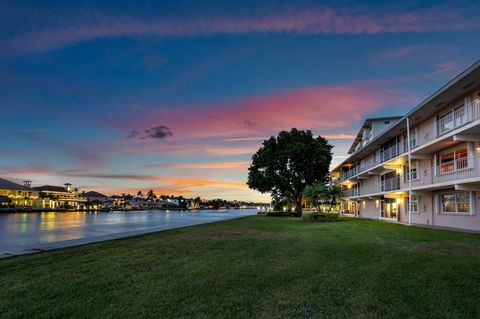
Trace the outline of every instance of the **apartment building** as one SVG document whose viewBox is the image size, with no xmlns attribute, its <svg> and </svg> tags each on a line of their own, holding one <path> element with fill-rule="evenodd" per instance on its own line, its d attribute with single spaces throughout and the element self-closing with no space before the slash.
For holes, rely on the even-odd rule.
<svg viewBox="0 0 480 319">
<path fill-rule="evenodd" d="M 480 60 L 402 117 L 380 118 L 366 119 L 349 151 L 349 157 L 331 171 L 332 179 L 344 186 L 347 201 L 341 205 L 344 212 L 362 217 L 409 223 L 466 229 L 480 231 Z"/>
</svg>

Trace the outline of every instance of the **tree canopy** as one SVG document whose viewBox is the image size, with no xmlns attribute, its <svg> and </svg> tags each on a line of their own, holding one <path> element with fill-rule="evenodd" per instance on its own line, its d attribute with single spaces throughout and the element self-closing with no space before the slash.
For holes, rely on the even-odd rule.
<svg viewBox="0 0 480 319">
<path fill-rule="evenodd" d="M 290 198 L 295 204 L 295 210 L 297 214 L 301 214 L 302 210 L 302 206 L 301 201 L 303 193 L 306 187 L 313 184 L 327 181 L 329 172 L 329 168 L 332 158 L 332 147 L 325 138 L 319 136 L 315 138 L 310 130 L 305 131 L 294 128 L 290 132 L 286 131 L 280 132 L 278 136 L 264 141 L 261 148 L 252 156 L 252 163 L 249 169 L 247 185 L 252 189 L 257 190 L 262 193 L 271 193 L 273 196 Z"/>
</svg>

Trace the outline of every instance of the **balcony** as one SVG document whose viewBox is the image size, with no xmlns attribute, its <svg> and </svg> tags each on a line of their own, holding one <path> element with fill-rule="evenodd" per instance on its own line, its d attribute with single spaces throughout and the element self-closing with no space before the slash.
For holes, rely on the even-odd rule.
<svg viewBox="0 0 480 319">
<path fill-rule="evenodd" d="M 472 122 L 480 119 L 480 102 L 477 100 L 472 103 L 467 104 L 461 107 L 457 108 L 446 114 L 440 119 L 429 126 L 415 133 L 411 138 L 413 141 L 412 148 L 425 144 Z"/>
<path fill-rule="evenodd" d="M 396 143 L 398 144 L 393 145 L 386 149 L 380 150 L 380 162 L 382 163 L 387 161 L 400 155 L 401 153 L 400 143 Z"/>
<path fill-rule="evenodd" d="M 422 187 L 443 183 L 447 183 L 456 184 L 469 179 L 480 179 L 480 156 L 475 156 L 471 157 L 458 159 L 424 170 L 421 174 L 419 179 L 412 181 L 412 187 Z"/>
<path fill-rule="evenodd" d="M 359 196 L 360 194 L 360 189 L 358 188 L 350 188 L 352 189 L 348 189 L 344 190 L 344 197 L 352 197 Z"/>
<path fill-rule="evenodd" d="M 359 163 L 358 166 L 353 166 L 351 169 L 340 174 L 340 180 L 343 181 L 347 180 L 354 176 L 369 170 L 369 169 L 387 161 L 396 157 L 402 154 L 403 147 L 398 143 L 380 152 L 379 156 L 370 156 L 364 160 L 362 164 Z"/>
<path fill-rule="evenodd" d="M 396 176 L 396 177 L 386 179 L 381 181 L 381 191 L 383 192 L 387 192 L 397 190 L 401 189 L 400 188 L 401 181 L 400 180 L 400 176 Z"/>
<path fill-rule="evenodd" d="M 480 161 L 479 155 L 474 157 L 457 159 L 448 163 L 444 163 L 440 165 L 433 168 L 434 172 L 432 175 L 432 182 L 433 184 L 452 181 L 459 181 L 472 178 L 476 178 L 480 177 L 479 167 Z"/>
<path fill-rule="evenodd" d="M 342 180 L 346 180 L 359 173 L 359 171 L 358 167 L 355 166 L 349 170 L 342 173 L 341 174 L 340 179 Z"/>
</svg>

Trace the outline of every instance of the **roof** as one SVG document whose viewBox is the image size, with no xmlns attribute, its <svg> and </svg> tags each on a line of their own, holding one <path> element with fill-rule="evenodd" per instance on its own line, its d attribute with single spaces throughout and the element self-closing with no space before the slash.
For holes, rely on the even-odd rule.
<svg viewBox="0 0 480 319">
<path fill-rule="evenodd" d="M 94 191 L 90 191 L 83 194 L 84 197 L 97 197 L 106 198 L 107 196 L 98 192 Z"/>
<path fill-rule="evenodd" d="M 41 191 L 59 192 L 64 192 L 68 193 L 68 192 L 65 188 L 61 186 L 45 185 L 44 186 L 36 187 L 35 188 L 36 190 Z"/>
<path fill-rule="evenodd" d="M 399 120 L 403 117 L 401 116 L 394 116 L 390 117 L 383 117 L 369 118 L 365 119 L 361 127 L 348 152 L 348 154 L 350 154 L 354 153 L 357 145 L 362 141 L 363 135 L 363 130 L 371 125 L 372 122 L 389 121 L 394 121 Z M 391 123 L 392 125 L 395 123 Z M 385 128 L 388 129 L 389 127 Z"/>
<path fill-rule="evenodd" d="M 369 144 L 352 154 L 331 171 L 337 171 L 345 162 L 349 162 L 354 158 L 365 156 L 368 151 L 370 145 L 378 145 L 393 137 L 406 131 L 406 119 L 409 118 L 411 127 L 423 122 L 427 117 L 453 102 L 460 97 L 472 91 L 470 90 L 480 87 L 480 59 L 473 64 L 416 106 L 395 123 L 390 126 L 371 140 Z"/>
<path fill-rule="evenodd" d="M 31 188 L 26 187 L 22 185 L 15 183 L 5 179 L 0 178 L 0 189 L 17 190 L 19 190 L 26 191 L 24 190 L 31 191 Z"/>
</svg>

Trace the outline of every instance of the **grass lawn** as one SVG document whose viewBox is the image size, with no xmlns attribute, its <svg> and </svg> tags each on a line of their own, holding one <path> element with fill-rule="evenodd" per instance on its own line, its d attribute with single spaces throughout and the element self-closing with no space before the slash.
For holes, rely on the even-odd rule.
<svg viewBox="0 0 480 319">
<path fill-rule="evenodd" d="M 257 216 L 158 233 L 130 239 L 119 240 L 10 259 L 0 260 L 0 318 L 23 317 L 135 318 L 140 317 L 163 318 L 430 318 L 480 318 L 480 235 L 403 226 L 376 221 L 345 219 L 335 223 L 306 224 L 295 218 Z"/>
</svg>

